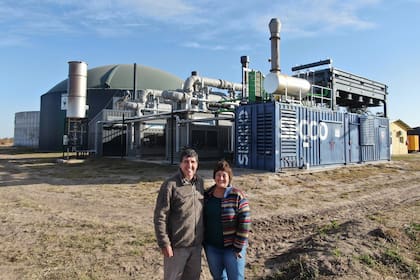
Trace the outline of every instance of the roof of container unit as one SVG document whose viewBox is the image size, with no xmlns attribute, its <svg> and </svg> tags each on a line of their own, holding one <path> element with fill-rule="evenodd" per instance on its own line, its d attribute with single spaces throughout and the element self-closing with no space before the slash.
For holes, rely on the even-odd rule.
<svg viewBox="0 0 420 280">
<path fill-rule="evenodd" d="M 96 88 L 101 89 L 101 88 L 112 89 L 133 89 L 133 82 L 134 64 L 114 64 L 112 65 L 107 65 L 94 68 L 88 70 L 87 79 L 87 85 L 88 89 Z M 140 65 L 137 64 L 136 72 L 137 80 L 136 85 L 138 89 L 156 89 L 161 90 L 182 88 L 183 80 L 171 74 L 158 69 Z M 67 92 L 67 84 L 68 78 L 59 83 L 46 93 L 57 92 Z"/>
</svg>

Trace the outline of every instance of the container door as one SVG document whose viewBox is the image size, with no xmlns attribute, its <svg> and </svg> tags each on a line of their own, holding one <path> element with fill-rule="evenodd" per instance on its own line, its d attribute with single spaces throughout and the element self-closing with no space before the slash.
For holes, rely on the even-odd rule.
<svg viewBox="0 0 420 280">
<path fill-rule="evenodd" d="M 344 142 L 344 128 L 342 123 L 336 123 L 320 122 L 326 124 L 329 133 L 320 141 L 320 161 L 321 165 L 332 164 L 344 164 L 344 152 L 345 154 L 344 147 L 345 147 Z"/>
<path fill-rule="evenodd" d="M 381 126 L 379 128 L 379 142 L 380 156 L 380 160 L 389 160 L 389 149 L 388 134 L 387 130 L 388 131 L 387 127 Z"/>
<path fill-rule="evenodd" d="M 349 162 L 353 163 L 357 163 L 361 161 L 360 151 L 359 132 L 359 125 L 355 124 L 350 124 L 349 127 L 349 140 L 350 154 L 349 152 L 350 157 Z"/>
</svg>

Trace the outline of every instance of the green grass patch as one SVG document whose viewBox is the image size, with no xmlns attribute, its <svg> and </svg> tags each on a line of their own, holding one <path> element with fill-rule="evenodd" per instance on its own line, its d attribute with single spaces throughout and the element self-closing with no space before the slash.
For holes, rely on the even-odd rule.
<svg viewBox="0 0 420 280">
<path fill-rule="evenodd" d="M 420 228 L 420 224 L 418 223 L 411 223 L 403 229 L 405 233 L 411 240 L 416 241 L 419 239 Z"/>
<path fill-rule="evenodd" d="M 370 255 L 366 254 L 361 254 L 363 255 L 359 255 L 357 258 L 360 262 L 370 267 L 373 267 L 376 263 L 375 261 Z"/>
<path fill-rule="evenodd" d="M 334 256 L 334 257 L 338 258 L 342 256 L 342 253 L 340 249 L 338 248 L 334 248 L 332 252 L 332 253 Z"/>
<path fill-rule="evenodd" d="M 383 256 L 383 260 L 387 263 L 401 264 L 403 261 L 402 257 L 400 256 L 398 252 L 392 249 L 386 249 L 383 253 L 382 258 Z"/>
<path fill-rule="evenodd" d="M 337 221 L 336 220 L 332 220 L 329 224 L 325 225 L 319 229 L 319 233 L 322 237 L 323 236 L 329 233 L 334 230 L 337 230 L 339 227 L 339 225 Z"/>
</svg>

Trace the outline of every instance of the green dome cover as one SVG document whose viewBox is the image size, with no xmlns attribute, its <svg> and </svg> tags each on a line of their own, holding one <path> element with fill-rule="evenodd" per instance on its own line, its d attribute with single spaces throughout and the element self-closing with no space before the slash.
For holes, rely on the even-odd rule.
<svg viewBox="0 0 420 280">
<path fill-rule="evenodd" d="M 134 64 L 114 64 L 112 65 L 107 65 L 89 69 L 87 75 L 87 88 L 90 89 L 96 88 L 97 89 L 133 89 L 134 81 L 133 83 Z M 136 85 L 137 89 L 145 89 L 172 90 L 182 88 L 183 80 L 171 74 L 157 69 L 137 64 L 136 74 L 137 78 L 137 82 Z M 67 84 L 68 78 L 59 83 L 46 93 L 59 92 L 67 92 Z"/>
</svg>

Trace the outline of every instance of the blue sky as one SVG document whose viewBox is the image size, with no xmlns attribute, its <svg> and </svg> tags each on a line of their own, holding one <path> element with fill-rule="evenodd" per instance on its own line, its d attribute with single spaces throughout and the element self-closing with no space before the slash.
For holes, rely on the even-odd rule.
<svg viewBox="0 0 420 280">
<path fill-rule="evenodd" d="M 185 79 L 195 69 L 203 76 L 241 82 L 240 55 L 250 56 L 250 67 L 268 74 L 270 67 L 270 48 L 268 24 L 271 18 L 277 17 L 282 21 L 280 64 L 283 73 L 291 74 L 291 67 L 328 58 L 332 58 L 334 67 L 387 84 L 389 88 L 388 103 L 390 120 L 401 119 L 412 127 L 420 125 L 420 33 L 420 0 L 322 0 L 252 0 L 232 1 L 210 0 L 88 0 L 24 0 L 16 1 L 0 0 L 0 62 L 0 93 L 2 97 L 0 104 L 0 138 L 13 136 L 15 112 L 40 110 L 40 96 L 68 76 L 68 61 L 79 60 L 88 62 L 88 69 L 109 64 L 136 63 L 164 70 Z"/>
</svg>

